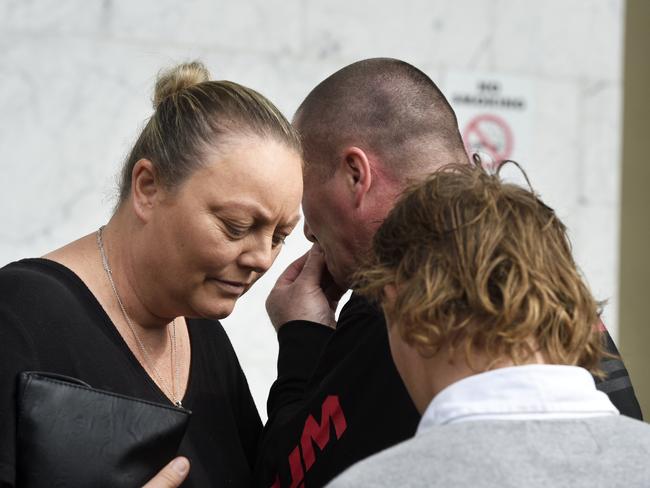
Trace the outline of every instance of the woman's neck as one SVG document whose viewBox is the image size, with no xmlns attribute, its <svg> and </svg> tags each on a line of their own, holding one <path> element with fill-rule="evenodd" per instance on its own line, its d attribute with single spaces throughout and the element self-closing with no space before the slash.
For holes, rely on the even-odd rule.
<svg viewBox="0 0 650 488">
<path fill-rule="evenodd" d="M 149 263 L 148 250 L 141 227 L 134 225 L 131 218 L 118 211 L 102 230 L 101 237 L 106 262 L 100 259 L 106 281 L 109 285 L 113 298 L 117 302 L 121 301 L 125 311 L 134 325 L 145 331 L 150 330 L 161 329 L 173 320 L 173 316 L 162 316 L 158 310 L 153 310 L 150 304 L 155 302 L 155 297 L 160 293 L 151 275 L 151 267 Z M 110 276 L 106 269 L 106 265 L 110 270 Z"/>
</svg>

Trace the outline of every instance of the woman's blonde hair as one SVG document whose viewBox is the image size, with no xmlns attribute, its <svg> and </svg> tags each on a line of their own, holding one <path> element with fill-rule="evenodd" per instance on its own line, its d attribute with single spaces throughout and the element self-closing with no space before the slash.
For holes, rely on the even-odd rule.
<svg viewBox="0 0 650 488">
<path fill-rule="evenodd" d="M 595 301 L 584 282 L 573 259 L 565 227 L 553 211 L 532 192 L 513 184 L 503 183 L 498 176 L 489 174 L 480 167 L 463 164 L 443 167 L 403 194 L 374 237 L 372 258 L 357 276 L 358 292 L 381 302 L 385 285 L 395 285 L 398 293 L 389 316 L 399 317 L 402 337 L 424 355 L 434 355 L 444 348 L 464 348 L 468 364 L 472 367 L 472 355 L 475 350 L 487 354 L 490 361 L 488 369 L 505 357 L 517 364 L 525 363 L 538 349 L 549 363 L 582 366 L 597 374 L 603 347 L 597 327 L 599 304 Z"/>
<path fill-rule="evenodd" d="M 191 172 L 202 165 L 207 151 L 217 149 L 237 135 L 252 136 L 274 139 L 301 154 L 301 147 L 298 134 L 278 109 L 266 98 L 254 90 L 230 81 L 210 81 L 210 74 L 202 63 L 196 61 L 182 64 L 159 73 L 153 98 L 154 114 L 150 117 L 126 160 L 121 172 L 119 204 L 129 196 L 131 185 L 131 174 L 137 161 L 144 158 L 152 161 L 162 184 L 171 189 L 183 182 Z"/>
</svg>

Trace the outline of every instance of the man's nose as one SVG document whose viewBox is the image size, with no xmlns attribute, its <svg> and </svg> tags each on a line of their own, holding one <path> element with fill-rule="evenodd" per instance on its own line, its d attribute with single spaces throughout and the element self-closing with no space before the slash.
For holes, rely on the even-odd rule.
<svg viewBox="0 0 650 488">
<path fill-rule="evenodd" d="M 311 242 L 317 242 L 316 236 L 313 233 L 306 219 L 304 221 L 304 225 L 303 229 L 305 237 Z"/>
</svg>

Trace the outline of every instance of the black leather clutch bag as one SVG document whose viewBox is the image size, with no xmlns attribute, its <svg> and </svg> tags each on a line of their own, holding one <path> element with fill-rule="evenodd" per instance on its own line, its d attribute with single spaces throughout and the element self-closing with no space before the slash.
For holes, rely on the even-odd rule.
<svg viewBox="0 0 650 488">
<path fill-rule="evenodd" d="M 37 372 L 24 372 L 19 375 L 18 395 L 17 460 L 16 486 L 21 488 L 62 487 L 141 487 L 175 456 L 191 415 L 188 410 L 129 397 L 95 389 L 76 379 L 54 374 Z"/>
</svg>

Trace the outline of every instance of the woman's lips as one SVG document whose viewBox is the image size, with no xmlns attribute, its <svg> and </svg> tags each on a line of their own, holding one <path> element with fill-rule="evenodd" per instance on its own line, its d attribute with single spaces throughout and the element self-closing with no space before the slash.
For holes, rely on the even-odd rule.
<svg viewBox="0 0 650 488">
<path fill-rule="evenodd" d="M 231 294 L 236 295 L 240 295 L 246 290 L 249 285 L 248 283 L 239 282 L 226 280 L 214 278 L 209 279 L 214 282 L 224 291 Z"/>
</svg>

